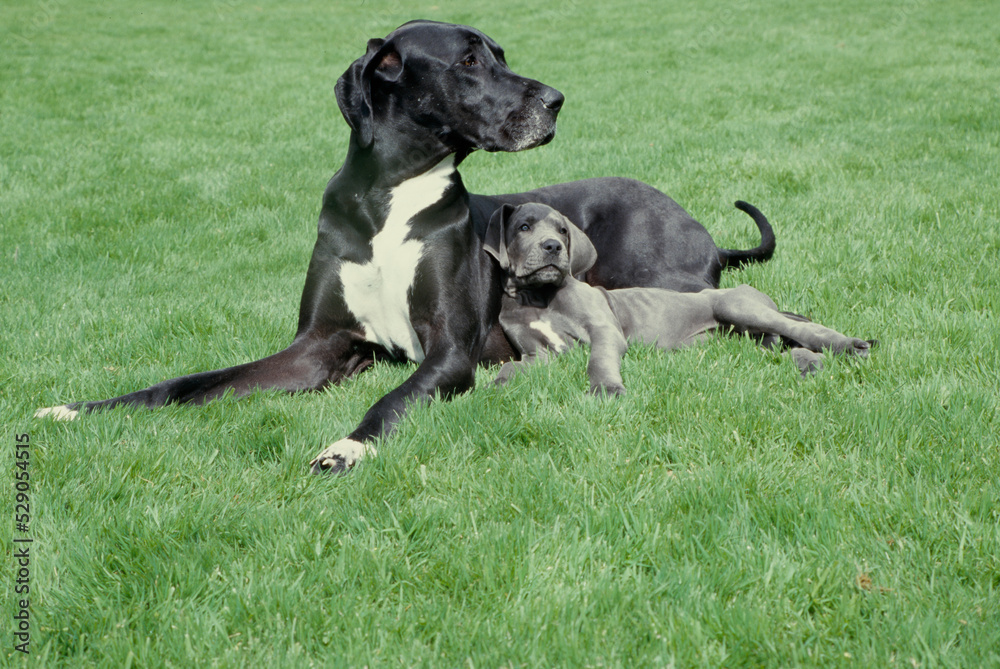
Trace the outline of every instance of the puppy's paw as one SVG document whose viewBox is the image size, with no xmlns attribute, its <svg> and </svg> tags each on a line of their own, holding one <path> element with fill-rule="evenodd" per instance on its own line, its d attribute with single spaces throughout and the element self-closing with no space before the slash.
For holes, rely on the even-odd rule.
<svg viewBox="0 0 1000 669">
<path fill-rule="evenodd" d="M 627 392 L 623 385 L 612 383 L 610 384 L 599 384 L 591 386 L 590 393 L 599 398 L 611 398 L 625 396 Z"/>
<path fill-rule="evenodd" d="M 69 405 L 60 405 L 60 406 L 41 408 L 36 411 L 34 415 L 35 418 L 49 418 L 58 421 L 71 421 L 76 419 L 79 415 L 79 410 L 73 408 Z"/>
<path fill-rule="evenodd" d="M 791 357 L 803 378 L 815 374 L 824 368 L 823 354 L 799 347 L 788 350 L 787 354 Z"/>
<path fill-rule="evenodd" d="M 500 387 L 505 385 L 517 375 L 521 362 L 509 361 L 503 364 L 498 372 L 497 376 L 493 382 L 494 386 Z"/>
<path fill-rule="evenodd" d="M 345 473 L 366 456 L 373 456 L 377 455 L 376 449 L 370 445 L 350 439 L 344 438 L 328 446 L 319 453 L 310 463 L 312 474 L 334 474 Z"/>
</svg>

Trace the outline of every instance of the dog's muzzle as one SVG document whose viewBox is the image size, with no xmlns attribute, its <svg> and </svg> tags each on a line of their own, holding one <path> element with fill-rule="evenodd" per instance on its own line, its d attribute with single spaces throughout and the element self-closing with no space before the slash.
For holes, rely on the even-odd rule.
<svg viewBox="0 0 1000 669">
<path fill-rule="evenodd" d="M 518 265 L 516 273 L 516 282 L 524 286 L 533 285 L 537 286 L 554 284 L 561 285 L 569 271 L 569 265 L 564 244 L 559 240 L 550 238 L 539 243 Z"/>
<path fill-rule="evenodd" d="M 555 137 L 557 116 L 563 105 L 565 98 L 562 93 L 555 89 L 541 84 L 529 88 L 522 104 L 508 115 L 500 130 L 501 143 L 495 150 L 513 152 L 529 149 L 549 143 Z"/>
</svg>

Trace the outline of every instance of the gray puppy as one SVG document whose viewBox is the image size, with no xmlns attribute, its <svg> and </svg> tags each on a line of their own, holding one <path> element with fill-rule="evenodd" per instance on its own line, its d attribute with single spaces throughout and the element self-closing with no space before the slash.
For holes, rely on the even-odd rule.
<svg viewBox="0 0 1000 669">
<path fill-rule="evenodd" d="M 484 249 L 496 259 L 508 276 L 500 318 L 504 332 L 521 355 L 521 361 L 504 363 L 495 382 L 503 384 L 524 367 L 566 349 L 578 341 L 590 344 L 591 350 L 588 373 L 593 394 L 622 395 L 625 391 L 620 373 L 621 361 L 629 342 L 644 342 L 665 349 L 679 348 L 708 338 L 715 330 L 753 336 L 766 348 L 786 348 L 804 377 L 823 368 L 823 351 L 866 357 L 875 342 L 849 337 L 794 314 L 779 311 L 772 299 L 746 284 L 730 289 L 707 289 L 695 294 L 656 288 L 631 288 L 612 290 L 594 287 L 576 279 L 592 267 L 598 256 L 587 235 L 560 213 L 543 204 L 529 203 L 518 206 L 504 205 L 491 216 Z"/>
</svg>

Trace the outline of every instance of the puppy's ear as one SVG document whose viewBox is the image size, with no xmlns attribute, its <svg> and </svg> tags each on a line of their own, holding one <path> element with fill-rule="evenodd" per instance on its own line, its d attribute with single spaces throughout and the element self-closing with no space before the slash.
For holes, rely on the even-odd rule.
<svg viewBox="0 0 1000 669">
<path fill-rule="evenodd" d="M 484 241 L 484 250 L 498 261 L 502 270 L 507 271 L 510 267 L 506 244 L 506 222 L 518 207 L 510 204 L 505 204 L 493 213 L 488 225 Z"/>
<path fill-rule="evenodd" d="M 569 231 L 569 247 L 568 252 L 570 257 L 571 271 L 572 276 L 579 276 L 593 267 L 597 260 L 597 251 L 589 238 L 583 231 L 566 218 L 565 222 Z"/>
<path fill-rule="evenodd" d="M 348 124 L 356 134 L 358 143 L 361 148 L 368 148 L 374 142 L 374 131 L 372 97 L 373 79 L 391 82 L 397 81 L 402 73 L 403 65 L 402 57 L 392 44 L 382 39 L 373 39 L 368 42 L 366 55 L 356 60 L 338 80 L 335 87 L 335 93 L 340 110 Z"/>
</svg>

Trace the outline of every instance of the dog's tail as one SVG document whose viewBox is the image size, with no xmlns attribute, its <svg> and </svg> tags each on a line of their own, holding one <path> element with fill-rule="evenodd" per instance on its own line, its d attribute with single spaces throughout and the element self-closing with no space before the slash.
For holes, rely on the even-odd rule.
<svg viewBox="0 0 1000 669">
<path fill-rule="evenodd" d="M 761 243 L 757 247 L 747 250 L 719 249 L 719 258 L 723 268 L 730 267 L 734 268 L 750 262 L 763 262 L 769 260 L 773 255 L 776 245 L 776 241 L 773 229 L 764 215 L 755 207 L 743 201 L 735 201 L 735 207 L 751 216 L 759 229 L 761 236 Z"/>
</svg>

